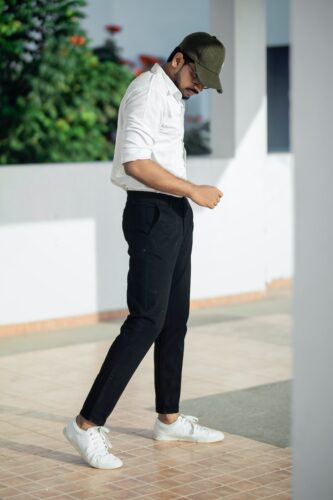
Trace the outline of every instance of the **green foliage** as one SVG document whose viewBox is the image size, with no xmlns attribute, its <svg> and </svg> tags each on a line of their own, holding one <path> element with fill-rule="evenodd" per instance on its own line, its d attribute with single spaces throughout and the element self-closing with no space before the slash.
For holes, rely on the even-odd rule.
<svg viewBox="0 0 333 500">
<path fill-rule="evenodd" d="M 119 54 L 119 48 L 113 38 L 108 38 L 110 39 L 105 40 L 104 44 L 100 46 L 93 49 L 94 54 L 96 54 L 99 60 L 103 62 L 106 61 L 111 61 L 119 63 L 121 62 L 121 58 Z"/>
<path fill-rule="evenodd" d="M 212 151 L 209 145 L 209 140 L 210 122 L 207 121 L 201 124 L 193 126 L 185 131 L 184 138 L 184 144 L 188 155 L 203 155 L 210 154 Z"/>
<path fill-rule="evenodd" d="M 85 4 L 85 0 L 26 0 L 22 2 L 14 0 L 0 0 L 0 104 L 2 112 L 0 119 L 0 164 L 107 160 L 112 158 L 114 149 L 113 136 L 116 129 L 119 104 L 128 85 L 134 76 L 127 68 L 115 62 L 101 62 L 87 46 L 85 35 L 78 22 L 83 16 L 79 9 Z"/>
</svg>

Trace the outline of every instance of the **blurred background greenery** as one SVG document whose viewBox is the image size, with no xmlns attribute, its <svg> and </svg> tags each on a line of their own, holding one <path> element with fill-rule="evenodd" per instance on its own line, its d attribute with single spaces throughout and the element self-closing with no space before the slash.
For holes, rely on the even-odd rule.
<svg viewBox="0 0 333 500">
<path fill-rule="evenodd" d="M 129 68 L 115 61 L 100 58 L 89 47 L 88 40 L 80 25 L 80 20 L 83 16 L 81 9 L 85 4 L 85 0 L 63 0 L 52 2 L 45 0 L 0 0 L 0 104 L 1 108 L 0 129 L 0 164 L 107 160 L 112 158 L 118 110 L 121 99 L 129 83 L 135 76 Z"/>
<path fill-rule="evenodd" d="M 0 0 L 0 165 L 16 164 L 62 162 L 79 162 L 109 160 L 113 159 L 119 104 L 130 82 L 143 71 L 149 70 L 156 61 L 161 64 L 166 61 L 144 53 L 140 56 L 141 68 L 134 68 L 132 61 L 120 57 L 120 50 L 114 37 L 121 27 L 113 24 L 106 25 L 107 38 L 102 46 L 90 48 L 90 40 L 79 22 L 85 17 L 83 10 L 86 0 L 24 0 Z M 184 142 L 188 154 L 206 154 L 210 152 L 207 133 L 209 123 L 198 123 L 185 133 Z"/>
</svg>

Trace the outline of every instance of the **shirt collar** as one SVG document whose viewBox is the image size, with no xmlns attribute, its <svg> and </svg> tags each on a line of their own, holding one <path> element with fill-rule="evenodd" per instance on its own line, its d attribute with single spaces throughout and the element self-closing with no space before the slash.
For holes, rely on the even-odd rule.
<svg viewBox="0 0 333 500">
<path fill-rule="evenodd" d="M 174 95 L 174 96 L 177 101 L 182 102 L 182 95 L 180 91 L 169 76 L 166 73 L 160 65 L 156 62 L 152 67 L 150 71 L 156 74 L 158 74 L 159 73 L 162 77 L 165 83 L 168 93 Z"/>
</svg>

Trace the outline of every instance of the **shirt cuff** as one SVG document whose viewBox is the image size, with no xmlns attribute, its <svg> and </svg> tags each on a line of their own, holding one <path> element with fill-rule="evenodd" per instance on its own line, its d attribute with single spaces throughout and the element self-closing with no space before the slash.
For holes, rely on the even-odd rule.
<svg viewBox="0 0 333 500">
<path fill-rule="evenodd" d="M 121 151 L 121 162 L 122 164 L 129 161 L 133 161 L 141 159 L 151 159 L 151 150 L 148 148 L 122 148 Z"/>
</svg>

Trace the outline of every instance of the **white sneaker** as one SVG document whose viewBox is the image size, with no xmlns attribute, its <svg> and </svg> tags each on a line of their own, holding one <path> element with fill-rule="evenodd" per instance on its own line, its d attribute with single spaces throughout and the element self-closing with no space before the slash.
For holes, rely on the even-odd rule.
<svg viewBox="0 0 333 500">
<path fill-rule="evenodd" d="M 176 441 L 174 440 L 184 441 L 201 442 L 210 443 L 224 440 L 224 436 L 223 432 L 206 427 L 197 424 L 198 418 L 193 416 L 180 414 L 175 422 L 171 424 L 165 424 L 157 418 L 154 426 L 153 433 L 154 439 L 162 441 Z"/>
<path fill-rule="evenodd" d="M 75 417 L 63 430 L 63 434 L 86 462 L 93 467 L 103 469 L 112 469 L 121 467 L 123 464 L 120 459 L 109 452 L 109 450 L 112 446 L 106 434 L 110 432 L 109 429 L 103 426 L 93 426 L 86 430 L 81 429 L 77 424 Z"/>
</svg>

